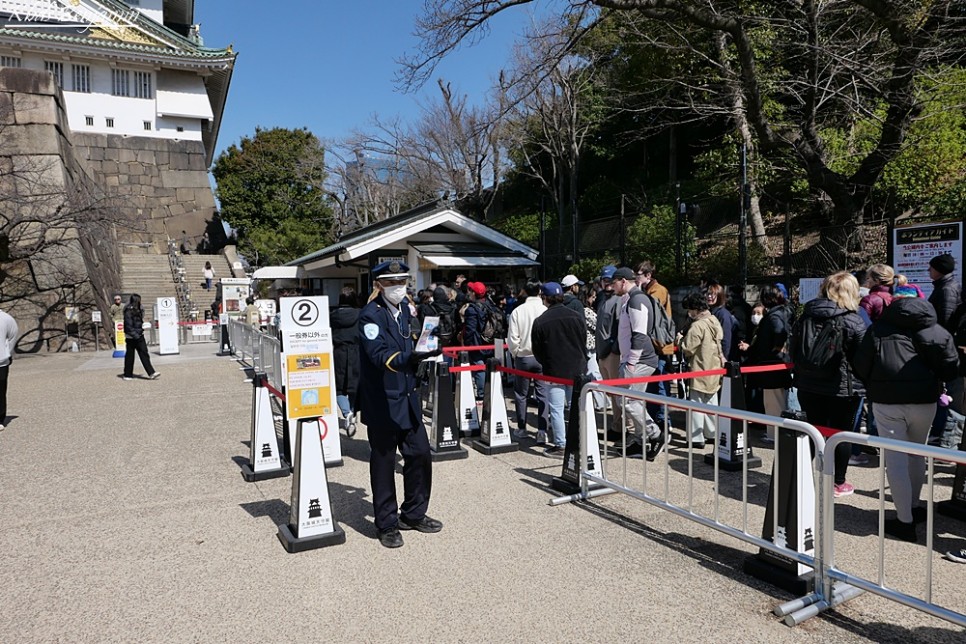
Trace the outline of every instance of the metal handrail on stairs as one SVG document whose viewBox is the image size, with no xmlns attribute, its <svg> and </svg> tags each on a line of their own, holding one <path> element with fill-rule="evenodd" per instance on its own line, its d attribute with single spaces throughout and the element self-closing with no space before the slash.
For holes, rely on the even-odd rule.
<svg viewBox="0 0 966 644">
<path fill-rule="evenodd" d="M 189 321 L 190 316 L 190 312 L 196 310 L 191 298 L 191 290 L 186 277 L 186 271 L 182 257 L 179 252 L 175 240 L 168 238 L 168 257 L 178 298 L 182 321 Z"/>
</svg>

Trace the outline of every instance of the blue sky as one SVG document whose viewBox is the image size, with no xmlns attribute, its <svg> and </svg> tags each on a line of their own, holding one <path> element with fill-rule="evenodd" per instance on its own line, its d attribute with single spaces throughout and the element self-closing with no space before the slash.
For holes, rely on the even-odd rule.
<svg viewBox="0 0 966 644">
<path fill-rule="evenodd" d="M 256 126 L 307 127 L 323 140 L 346 137 L 353 128 L 365 129 L 374 113 L 386 120 L 397 115 L 410 122 L 418 115 L 419 100 L 439 91 L 434 78 L 442 77 L 473 102 L 481 102 L 492 81 L 512 56 L 512 44 L 530 22 L 530 10 L 525 7 L 507 12 L 494 22 L 489 35 L 475 46 L 463 48 L 445 60 L 430 83 L 418 94 L 405 94 L 395 89 L 393 77 L 398 68 L 394 60 L 415 47 L 414 21 L 422 5 L 422 0 L 284 0 L 273 4 L 236 0 L 197 0 L 194 15 L 207 47 L 222 47 L 232 44 L 238 56 L 217 145 L 218 152 L 255 131 Z"/>
</svg>

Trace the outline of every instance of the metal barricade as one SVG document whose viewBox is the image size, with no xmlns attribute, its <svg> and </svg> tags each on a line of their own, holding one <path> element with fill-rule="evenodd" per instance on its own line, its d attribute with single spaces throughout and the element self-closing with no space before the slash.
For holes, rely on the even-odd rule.
<svg viewBox="0 0 966 644">
<path fill-rule="evenodd" d="M 279 392 L 282 388 L 281 345 L 277 338 L 236 319 L 230 319 L 228 324 L 230 343 L 233 353 L 240 361 L 248 365 L 256 371 L 266 373 L 270 385 Z"/>
<path fill-rule="evenodd" d="M 840 432 L 829 438 L 825 446 L 825 462 L 823 476 L 826 490 L 831 490 L 834 473 L 834 455 L 836 447 L 844 443 L 874 447 L 880 449 L 878 522 L 877 537 L 878 553 L 875 580 L 836 568 L 834 540 L 835 530 L 833 507 L 834 498 L 830 492 L 819 499 L 824 506 L 823 514 L 826 520 L 821 533 L 823 557 L 822 585 L 816 584 L 816 592 L 800 600 L 776 607 L 775 614 L 786 617 L 786 624 L 795 625 L 843 601 L 836 593 L 843 589 L 854 588 L 873 593 L 906 606 L 919 610 L 966 628 L 966 615 L 933 602 L 933 565 L 935 460 L 966 465 L 966 453 L 942 448 L 849 432 Z M 885 538 L 884 529 L 886 476 L 884 455 L 888 451 L 926 458 L 926 477 L 924 488 L 927 505 L 925 559 L 922 597 L 918 597 L 887 586 L 885 570 Z"/>
<path fill-rule="evenodd" d="M 825 450 L 825 439 L 817 429 L 808 423 L 652 394 L 591 382 L 582 389 L 580 399 L 581 412 L 580 451 L 580 493 L 552 499 L 551 506 L 608 494 L 619 493 L 634 498 L 735 538 L 751 545 L 812 568 L 821 582 L 821 541 L 816 541 L 814 557 L 764 539 L 749 531 L 748 518 L 748 450 L 744 450 L 741 474 L 741 525 L 737 526 L 723 523 L 720 508 L 721 484 L 719 459 L 715 458 L 713 468 L 714 509 L 710 517 L 698 513 L 694 506 L 694 455 L 699 454 L 688 440 L 687 465 L 687 506 L 669 502 L 670 458 L 667 445 L 652 463 L 641 459 L 643 469 L 640 490 L 628 481 L 627 443 L 623 442 L 619 455 L 622 465 L 619 479 L 608 474 L 608 458 L 601 457 L 600 477 L 587 471 L 588 451 L 585 409 L 593 405 L 592 392 L 600 392 L 620 400 L 626 414 L 625 400 L 630 399 L 664 405 L 665 409 L 684 411 L 690 428 L 692 413 L 704 413 L 714 418 L 714 427 L 718 428 L 722 419 L 741 421 L 747 438 L 749 422 L 773 426 L 803 435 L 809 439 L 816 455 L 812 465 L 820 490 L 824 484 L 820 476 Z M 663 496 L 655 496 L 648 488 L 648 468 L 661 468 L 658 473 L 663 473 Z M 773 534 L 778 535 L 778 493 L 772 499 Z M 822 503 L 815 503 L 815 526 L 822 526 Z M 779 441 L 775 441 L 775 475 L 778 479 Z M 668 432 L 667 419 L 663 431 Z"/>
</svg>

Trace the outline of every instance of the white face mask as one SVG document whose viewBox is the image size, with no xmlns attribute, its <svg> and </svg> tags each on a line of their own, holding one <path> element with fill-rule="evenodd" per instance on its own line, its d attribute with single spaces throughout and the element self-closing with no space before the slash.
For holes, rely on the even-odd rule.
<svg viewBox="0 0 966 644">
<path fill-rule="evenodd" d="M 752 324 L 757 326 L 761 321 L 763 317 L 761 314 L 753 314 L 751 317 Z"/>
<path fill-rule="evenodd" d="M 388 302 L 395 306 L 397 305 L 405 298 L 407 291 L 406 285 L 398 285 L 394 286 L 388 286 L 383 289 L 383 295 Z"/>
</svg>

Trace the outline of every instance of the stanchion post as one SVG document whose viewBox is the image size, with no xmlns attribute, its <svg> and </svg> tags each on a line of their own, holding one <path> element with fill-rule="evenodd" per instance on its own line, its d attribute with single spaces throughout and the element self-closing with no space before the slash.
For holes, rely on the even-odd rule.
<svg viewBox="0 0 966 644">
<path fill-rule="evenodd" d="M 593 380 L 589 375 L 584 374 L 574 379 L 572 399 L 566 434 L 566 441 L 561 476 L 551 478 L 551 488 L 566 495 L 576 494 L 581 491 L 581 469 L 580 465 L 581 453 L 580 447 L 582 431 L 586 442 L 586 471 L 600 475 L 600 456 L 599 440 L 597 432 L 595 411 L 590 393 L 582 398 L 581 393 L 585 385 Z"/>
<path fill-rule="evenodd" d="M 454 399 L 452 377 L 449 367 L 445 362 L 438 362 L 435 369 L 435 384 L 432 389 L 432 404 L 431 425 L 429 433 L 431 455 L 432 461 L 453 460 L 468 458 L 468 451 L 461 446 L 460 441 L 459 423 Z"/>
<path fill-rule="evenodd" d="M 466 371 L 461 371 L 458 378 L 457 401 L 457 411 L 459 419 L 460 436 L 465 437 L 480 437 L 480 428 L 479 415 L 473 389 L 472 372 Z M 468 352 L 462 350 L 459 354 L 459 363 L 461 367 L 469 367 L 469 361 Z"/>
<path fill-rule="evenodd" d="M 486 362 L 486 380 L 485 384 L 480 439 L 472 441 L 471 445 L 476 451 L 489 455 L 505 453 L 518 450 L 520 445 L 511 439 L 505 399 L 503 394 L 502 375 L 498 369 L 499 361 L 495 358 L 489 358 Z"/>
<path fill-rule="evenodd" d="M 713 452 L 704 455 L 705 463 L 713 465 L 716 457 L 721 469 L 727 471 L 737 471 L 743 469 L 742 460 L 747 449 L 747 468 L 756 468 L 762 465 L 760 457 L 755 456 L 744 430 L 743 420 L 719 417 L 717 430 L 718 438 Z M 726 374 L 722 382 L 720 407 L 741 410 L 746 409 L 744 384 L 739 362 L 729 362 L 725 364 Z"/>
<path fill-rule="evenodd" d="M 242 465 L 242 476 L 248 482 L 252 482 L 286 476 L 290 473 L 289 463 L 282 459 L 279 448 L 270 398 L 270 394 L 266 386 L 266 373 L 256 372 L 253 378 L 253 389 L 249 463 Z"/>
</svg>

